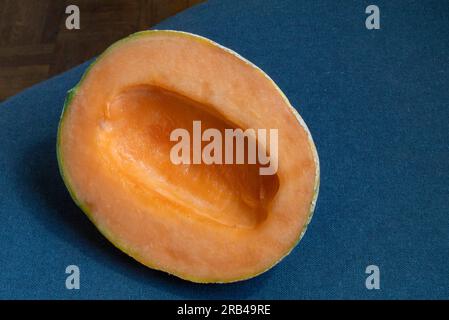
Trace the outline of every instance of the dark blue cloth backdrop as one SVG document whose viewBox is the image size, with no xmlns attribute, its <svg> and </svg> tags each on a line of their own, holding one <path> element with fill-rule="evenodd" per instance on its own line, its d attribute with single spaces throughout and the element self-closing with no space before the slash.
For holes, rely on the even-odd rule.
<svg viewBox="0 0 449 320">
<path fill-rule="evenodd" d="M 299 111 L 313 134 L 321 160 L 321 189 L 315 215 L 305 237 L 292 253 L 272 270 L 252 280 L 228 285 L 201 285 L 190 283 L 140 265 L 115 248 L 104 239 L 71 200 L 59 176 L 55 153 L 56 130 L 66 91 L 76 84 L 89 63 L 83 64 L 61 75 L 39 84 L 0 104 L 0 298 L 130 298 L 161 299 L 184 298 L 255 298 L 259 299 L 342 298 L 449 298 L 449 1 L 299 1 L 225 0 L 199 5 L 160 24 L 156 28 L 183 30 L 206 36 L 236 51 L 262 68 L 276 81 Z M 81 272 L 81 290 L 65 289 L 65 267 L 71 264 L 79 265 Z M 365 267 L 372 264 L 379 265 L 381 274 L 381 290 L 365 289 Z M 381 30 L 365 29 L 365 8 L 372 2 L 380 7 Z"/>
</svg>

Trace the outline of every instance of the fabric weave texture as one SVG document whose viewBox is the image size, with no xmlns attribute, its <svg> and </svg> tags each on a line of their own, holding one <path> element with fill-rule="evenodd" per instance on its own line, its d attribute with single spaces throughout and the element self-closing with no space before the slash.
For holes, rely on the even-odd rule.
<svg viewBox="0 0 449 320">
<path fill-rule="evenodd" d="M 251 280 L 225 285 L 202 285 L 190 283 L 140 265 L 105 240 L 71 199 L 59 175 L 56 157 L 56 131 L 66 92 L 78 82 L 90 61 L 56 77 L 34 86 L 0 104 L 0 299 L 213 299 L 228 298 L 251 299 L 425 299 L 429 298 L 448 299 L 449 292 L 449 3 L 445 1 L 376 1 L 381 13 L 381 30 L 367 30 L 365 9 L 370 3 L 363 1 L 287 0 L 281 1 L 227 0 L 209 2 L 194 7 L 158 25 L 155 29 L 171 29 L 192 32 L 209 38 L 234 50 L 267 72 L 285 93 L 308 125 L 317 147 L 321 164 L 321 186 L 315 214 L 303 239 L 287 258 L 271 270 Z M 67 290 L 65 268 L 72 263 L 80 267 L 80 290 Z M 365 289 L 366 267 L 373 264 L 380 267 L 380 290 Z"/>
</svg>

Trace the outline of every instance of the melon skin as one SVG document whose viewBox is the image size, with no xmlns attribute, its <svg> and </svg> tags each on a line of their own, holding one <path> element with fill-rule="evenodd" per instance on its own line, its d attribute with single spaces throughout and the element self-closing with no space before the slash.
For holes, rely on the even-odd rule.
<svg viewBox="0 0 449 320">
<path fill-rule="evenodd" d="M 310 132 L 307 126 L 295 108 L 293 108 L 285 95 L 277 86 L 271 78 L 256 66 L 233 51 L 201 36 L 181 31 L 167 30 L 149 30 L 135 33 L 113 44 L 88 67 L 78 84 L 67 93 L 60 119 L 57 136 L 57 159 L 61 176 L 73 200 L 80 209 L 86 214 L 89 219 L 106 238 L 116 247 L 137 261 L 150 268 L 162 271 L 178 277 L 185 280 L 197 283 L 230 283 L 249 279 L 257 276 L 265 272 L 270 269 L 278 263 L 294 249 L 304 235 L 311 220 L 315 209 L 319 192 L 320 178 L 320 167 L 318 154 Z M 167 267 L 163 267 L 157 263 L 157 259 L 153 260 L 143 256 L 140 251 L 135 248 L 124 239 L 119 237 L 108 229 L 105 225 L 94 216 L 92 208 L 78 197 L 77 191 L 73 186 L 70 175 L 67 173 L 65 160 L 61 145 L 63 144 L 62 134 L 65 121 L 73 100 L 77 95 L 86 78 L 95 65 L 99 61 L 115 48 L 126 44 L 128 41 L 142 37 L 150 37 L 159 33 L 173 34 L 177 36 L 190 38 L 221 49 L 226 52 L 231 54 L 236 57 L 262 74 L 273 86 L 281 96 L 301 127 L 306 132 L 309 147 L 312 154 L 315 167 L 314 173 L 313 194 L 310 200 L 306 221 L 298 233 L 296 239 L 288 249 L 284 251 L 280 257 L 262 269 L 257 269 L 252 272 L 242 274 L 236 277 L 219 276 L 207 277 L 200 276 L 187 272 L 182 272 Z"/>
</svg>

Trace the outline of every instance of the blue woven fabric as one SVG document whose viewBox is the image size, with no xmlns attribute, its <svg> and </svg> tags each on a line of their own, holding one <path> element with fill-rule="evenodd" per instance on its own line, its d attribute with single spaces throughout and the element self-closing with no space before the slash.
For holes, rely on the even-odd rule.
<svg viewBox="0 0 449 320">
<path fill-rule="evenodd" d="M 375 1 L 381 12 L 381 30 L 365 29 L 365 7 L 372 3 L 364 1 L 256 1 L 208 1 L 159 24 L 156 28 L 183 30 L 206 36 L 236 51 L 262 68 L 275 80 L 301 114 L 312 132 L 321 159 L 321 188 L 315 215 L 304 238 L 288 257 L 270 271 L 252 280 L 226 285 L 197 285 L 144 267 L 122 253 L 105 240 L 72 201 L 59 176 L 55 153 L 56 130 L 66 91 L 78 82 L 88 63 L 35 86 L 0 104 L 0 298 L 52 298 L 73 299 L 96 298 L 151 299 L 193 298 L 204 299 L 229 298 L 276 299 L 329 298 L 393 299 L 400 298 L 449 298 L 449 1 Z M 65 268 L 71 264 L 79 265 L 81 273 L 81 290 L 67 290 Z M 367 290 L 365 268 L 372 263 L 380 268 L 380 290 Z"/>
</svg>

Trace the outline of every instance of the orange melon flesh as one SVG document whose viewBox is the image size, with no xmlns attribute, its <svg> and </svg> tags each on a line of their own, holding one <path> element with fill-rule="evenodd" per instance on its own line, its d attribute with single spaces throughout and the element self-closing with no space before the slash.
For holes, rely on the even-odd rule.
<svg viewBox="0 0 449 320">
<path fill-rule="evenodd" d="M 116 246 L 143 264 L 194 282 L 230 282 L 250 278 L 268 269 L 289 253 L 303 234 L 312 214 L 318 192 L 319 172 L 318 157 L 308 129 L 274 82 L 259 69 L 233 52 L 199 36 L 177 31 L 147 31 L 135 34 L 111 46 L 86 73 L 80 83 L 70 93 L 61 119 L 58 136 L 58 158 L 63 178 L 73 198 L 103 234 Z M 216 128 L 223 132 L 225 128 L 278 129 L 278 171 L 274 176 L 259 175 L 259 164 L 222 165 L 190 164 L 175 165 L 170 160 L 170 150 L 175 143 L 169 140 L 171 130 L 184 127 L 192 134 L 193 120 L 201 120 L 203 129 Z M 263 147 L 270 152 L 268 144 Z"/>
</svg>

